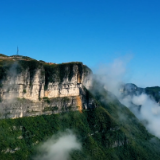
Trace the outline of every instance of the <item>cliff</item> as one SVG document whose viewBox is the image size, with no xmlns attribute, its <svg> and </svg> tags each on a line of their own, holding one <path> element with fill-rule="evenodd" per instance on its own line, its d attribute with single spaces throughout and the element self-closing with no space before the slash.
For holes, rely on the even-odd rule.
<svg viewBox="0 0 160 160">
<path fill-rule="evenodd" d="M 0 56 L 0 93 L 1 105 L 0 110 L 1 114 L 1 118 L 15 118 L 25 116 L 30 116 L 44 114 L 50 114 L 54 112 L 60 112 L 66 110 L 69 108 L 82 110 L 89 107 L 89 100 L 86 99 L 86 91 L 85 87 L 88 89 L 91 84 L 90 74 L 92 73 L 90 69 L 82 63 L 80 62 L 63 63 L 61 64 L 47 63 L 43 61 L 39 61 L 32 59 L 28 57 L 20 56 L 13 56 L 9 57 L 5 56 Z"/>
</svg>

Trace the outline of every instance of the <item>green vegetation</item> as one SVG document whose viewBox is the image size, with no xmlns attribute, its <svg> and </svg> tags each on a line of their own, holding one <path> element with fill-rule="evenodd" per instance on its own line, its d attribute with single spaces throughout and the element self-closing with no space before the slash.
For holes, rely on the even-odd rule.
<svg viewBox="0 0 160 160">
<path fill-rule="evenodd" d="M 20 159 L 32 159 L 33 156 L 39 154 L 36 147 L 39 143 L 45 141 L 53 135 L 60 131 L 64 131 L 69 128 L 74 131 L 82 145 L 82 151 L 73 151 L 71 154 L 71 160 L 78 160 L 87 158 L 91 160 L 102 160 L 106 159 L 113 160 L 121 160 L 125 159 L 130 160 L 151 160 L 149 159 L 160 160 L 160 154 L 159 150 L 160 144 L 160 140 L 148 133 L 144 127 L 136 118 L 125 106 L 121 105 L 115 97 L 103 90 L 103 91 L 95 93 L 95 98 L 88 90 L 88 96 L 97 99 L 97 103 L 99 107 L 91 110 L 85 110 L 81 113 L 77 111 L 72 111 L 59 114 L 46 115 L 34 117 L 28 117 L 13 119 L 0 120 L 0 150 L 3 152 L 0 152 L 0 159 L 10 160 L 11 159 L 15 160 Z M 12 153 L 4 153 L 9 149 L 10 151 L 14 151 L 16 147 L 20 149 Z M 45 109 L 53 111 L 54 107 L 49 107 Z M 102 101 L 100 97 L 103 99 Z"/>
<path fill-rule="evenodd" d="M 71 105 L 67 108 L 62 108 L 62 111 L 67 111 L 56 114 L 31 117 L 27 117 L 15 119 L 10 119 L 0 120 L 0 160 L 30 160 L 35 155 L 39 154 L 36 148 L 39 144 L 44 142 L 54 134 L 65 131 L 67 129 L 73 130 L 82 145 L 82 151 L 73 151 L 71 154 L 71 160 L 79 160 L 83 159 L 94 160 L 136 160 L 160 160 L 160 140 L 149 133 L 137 118 L 110 93 L 103 89 L 99 84 L 95 84 L 90 91 L 86 90 L 86 99 L 88 105 L 90 99 L 94 99 L 97 108 L 92 108 L 92 107 L 87 110 L 83 110 L 81 114 L 79 111 L 73 111 Z M 16 58 L 16 56 L 8 57 L 3 56 L 2 61 L 0 59 L 0 80 L 6 77 L 7 74 L 13 74 L 12 69 L 18 73 L 22 72 L 23 70 L 28 69 L 30 73 L 30 84 L 32 87 L 32 80 L 37 69 L 41 67 L 41 75 L 45 75 L 45 89 L 47 89 L 48 83 L 57 81 L 61 83 L 66 76 L 70 81 L 74 73 L 74 64 L 78 65 L 78 73 L 80 80 L 82 73 L 88 72 L 87 67 L 83 66 L 80 62 L 67 63 L 63 64 L 49 64 L 42 61 L 37 61 L 28 57 L 20 56 Z M 48 103 L 49 107 L 45 107 L 43 111 L 51 111 L 56 113 L 58 106 L 52 106 L 52 100 L 44 96 L 43 101 Z M 154 87 L 151 88 L 147 87 L 146 92 L 154 97 L 158 93 L 160 88 Z M 68 101 L 68 98 L 63 98 L 62 103 Z M 24 99 L 17 99 L 23 103 Z M 99 85 L 98 89 L 93 87 Z M 24 94 L 27 91 L 23 90 Z M 10 112 L 5 113 L 10 115 Z M 18 61 L 14 61 L 15 58 Z M 30 112 L 36 112 L 35 110 Z M 11 70 L 11 72 L 7 71 Z"/>
<path fill-rule="evenodd" d="M 53 110 L 52 107 L 45 107 L 43 111 L 45 112 L 48 111 L 52 111 Z"/>
<path fill-rule="evenodd" d="M 49 104 L 50 103 L 50 99 L 47 97 L 43 97 L 44 102 L 45 102 Z"/>
<path fill-rule="evenodd" d="M 145 89 L 146 93 L 152 97 L 158 102 L 160 101 L 160 87 L 156 86 L 154 87 L 146 87 Z"/>
<path fill-rule="evenodd" d="M 0 83 L 1 81 L 1 80 L 6 78 L 7 73 L 11 67 L 14 63 L 12 60 L 8 59 L 7 60 L 3 59 L 4 60 L 0 61 Z"/>
<path fill-rule="evenodd" d="M 52 107 L 52 106 L 48 107 L 45 107 L 43 111 L 44 112 L 48 111 L 52 111 L 53 113 L 58 110 L 58 107 L 56 106 Z"/>
<path fill-rule="evenodd" d="M 1 53 L 0 53 L 0 57 L 9 57 L 5 55 Z"/>
<path fill-rule="evenodd" d="M 23 93 L 26 93 L 26 89 L 23 89 Z"/>
<path fill-rule="evenodd" d="M 26 60 L 36 60 L 27 56 L 19 55 L 13 55 L 9 57 L 19 59 Z"/>
</svg>

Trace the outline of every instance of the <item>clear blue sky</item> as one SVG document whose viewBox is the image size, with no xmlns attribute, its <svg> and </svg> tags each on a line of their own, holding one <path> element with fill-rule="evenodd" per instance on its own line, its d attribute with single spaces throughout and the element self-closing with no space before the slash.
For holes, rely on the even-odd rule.
<svg viewBox="0 0 160 160">
<path fill-rule="evenodd" d="M 133 57 L 128 66 L 132 73 L 131 81 L 143 86 L 151 86 L 160 85 L 160 4 L 160 0 L 0 0 L 0 53 L 8 55 L 16 54 L 17 44 L 19 47 L 19 54 L 51 62 L 59 63 L 73 61 L 80 61 L 92 68 L 93 67 L 100 63 L 110 63 L 115 59 L 126 55 L 131 54 Z"/>
</svg>

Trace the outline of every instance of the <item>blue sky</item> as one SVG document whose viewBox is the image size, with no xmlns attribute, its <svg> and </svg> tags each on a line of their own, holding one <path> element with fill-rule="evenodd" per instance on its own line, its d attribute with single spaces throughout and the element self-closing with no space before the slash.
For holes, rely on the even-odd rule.
<svg viewBox="0 0 160 160">
<path fill-rule="evenodd" d="M 130 77 L 129 82 L 133 82 L 141 86 L 153 86 L 160 85 L 160 76 L 159 72 L 160 64 L 160 0 L 78 0 L 10 0 L 0 0 L 0 53 L 8 55 L 16 54 L 17 44 L 19 47 L 19 54 L 35 58 L 35 59 L 58 63 L 73 61 L 81 61 L 91 68 L 95 68 L 99 63 L 110 63 L 115 59 L 130 55 L 133 57 L 128 64 L 129 75 Z"/>
</svg>

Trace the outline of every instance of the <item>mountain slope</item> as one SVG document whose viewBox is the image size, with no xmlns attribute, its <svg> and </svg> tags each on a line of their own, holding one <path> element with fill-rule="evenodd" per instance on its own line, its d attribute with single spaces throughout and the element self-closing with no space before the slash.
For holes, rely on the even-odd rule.
<svg viewBox="0 0 160 160">
<path fill-rule="evenodd" d="M 102 160 L 106 159 L 111 160 L 136 160 L 152 160 L 150 159 L 159 160 L 160 158 L 160 140 L 149 133 L 141 123 L 128 108 L 121 104 L 113 94 L 107 91 L 97 82 L 93 81 L 92 87 L 88 91 L 85 87 L 83 81 L 87 76 L 91 72 L 89 68 L 78 62 L 62 64 L 50 64 L 43 61 L 37 61 L 28 57 L 20 56 L 11 56 L 11 57 L 0 55 L 0 84 L 2 101 L 0 106 L 2 111 L 0 116 L 7 118 L 0 120 L 0 160 L 26 160 L 34 159 L 37 155 L 41 156 L 42 153 L 37 150 L 37 147 L 53 135 L 65 132 L 68 129 L 72 130 L 82 145 L 82 149 L 72 151 L 70 155 L 70 160 L 78 160 L 82 159 L 91 160 Z M 18 101 L 9 103 L 8 102 L 4 104 L 5 94 L 14 95 L 13 93 L 16 93 L 16 99 L 20 94 L 22 99 L 18 99 Z M 21 118 L 13 119 L 9 119 L 14 117 L 7 114 L 17 114 L 19 118 L 21 112 L 24 113 Z M 26 72 L 28 81 L 24 84 L 19 82 L 25 82 L 25 73 L 23 76 L 23 71 Z M 53 93 L 49 96 L 49 92 L 55 93 L 55 91 L 59 93 L 56 98 Z M 24 99 L 27 91 L 30 99 Z M 24 88 L 18 92 L 20 85 Z M 35 101 L 31 101 L 33 97 L 36 97 L 36 103 Z M 79 107 L 79 112 L 77 109 L 73 109 L 73 107 Z M 40 92 L 36 92 L 37 90 L 42 92 L 42 98 Z M 51 115 L 45 115 L 47 111 Z M 34 117 L 22 117 L 24 116 L 36 116 Z M 22 81 L 17 80 L 20 76 Z M 6 89 L 4 86 L 10 84 Z M 132 88 L 136 88 L 134 84 Z M 40 115 L 35 113 L 40 112 Z M 36 96 L 35 95 L 31 93 L 36 93 Z M 73 95 L 69 93 L 75 93 Z M 26 91 L 24 90 L 26 86 Z"/>
<path fill-rule="evenodd" d="M 28 117 L 21 118 L 15 119 L 0 120 L 0 128 L 1 132 L 0 139 L 1 143 L 0 144 L 0 159 L 4 160 L 11 159 L 32 159 L 35 155 L 40 154 L 34 148 L 41 142 L 46 140 L 47 138 L 60 131 L 64 131 L 69 128 L 69 129 L 73 130 L 82 144 L 82 151 L 73 151 L 71 154 L 71 159 L 75 160 L 84 159 L 101 160 L 108 159 L 113 159 L 117 160 L 122 159 L 139 159 L 141 160 L 160 159 L 160 153 L 158 148 L 160 147 L 160 141 L 156 138 L 147 132 L 143 126 L 129 110 L 124 106 L 119 103 L 118 100 L 109 93 L 104 90 L 103 91 L 94 93 L 98 106 L 98 107 L 93 109 L 85 110 L 81 113 L 77 111 L 73 111 L 60 114 L 55 114 L 46 116 Z M 93 96 L 92 94 L 88 92 L 89 96 Z"/>
</svg>

